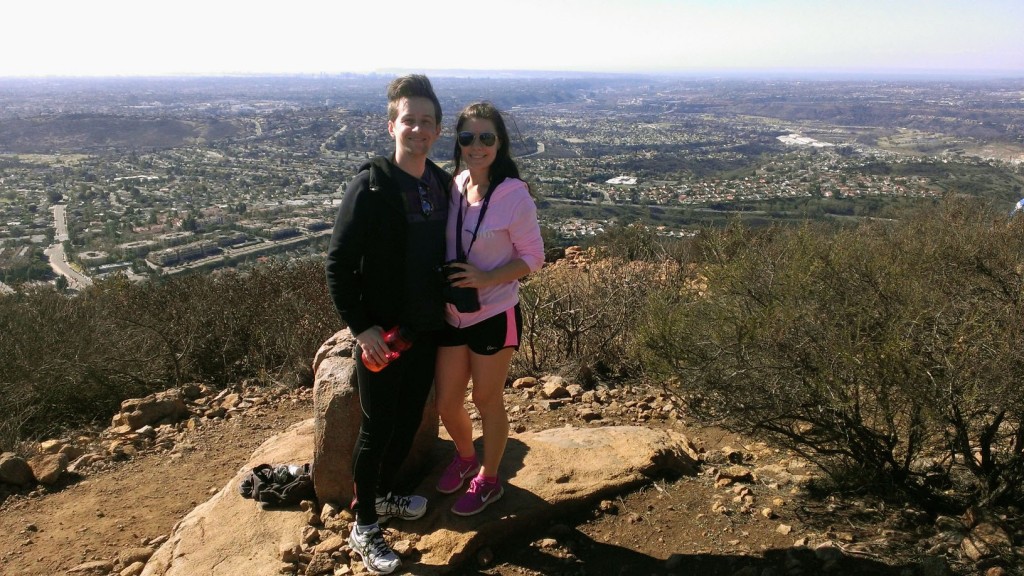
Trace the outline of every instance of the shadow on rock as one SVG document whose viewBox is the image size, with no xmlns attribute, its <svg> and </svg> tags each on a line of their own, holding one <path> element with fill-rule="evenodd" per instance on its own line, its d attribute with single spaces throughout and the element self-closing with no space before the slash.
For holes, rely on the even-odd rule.
<svg viewBox="0 0 1024 576">
<path fill-rule="evenodd" d="M 421 575 L 447 573 L 464 563 L 483 547 L 493 547 L 536 530 L 556 519 L 572 515 L 604 498 L 638 488 L 661 476 L 670 475 L 696 474 L 699 466 L 697 456 L 688 439 L 679 434 L 636 427 L 604 427 L 591 429 L 566 428 L 519 435 L 510 438 L 500 470 L 505 486 L 505 494 L 481 513 L 470 517 L 457 516 L 449 510 L 462 492 L 446 495 L 436 493 L 435 484 L 454 453 L 454 445 L 449 441 L 438 442 L 433 460 L 438 463 L 417 488 L 418 493 L 428 495 L 431 502 L 427 516 L 414 522 L 395 522 L 395 529 L 420 536 L 417 561 L 404 567 L 410 574 Z"/>
</svg>

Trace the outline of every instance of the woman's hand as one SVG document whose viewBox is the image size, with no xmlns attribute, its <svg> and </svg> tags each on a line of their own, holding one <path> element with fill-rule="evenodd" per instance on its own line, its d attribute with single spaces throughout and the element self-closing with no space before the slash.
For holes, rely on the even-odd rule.
<svg viewBox="0 0 1024 576">
<path fill-rule="evenodd" d="M 447 265 L 461 270 L 449 274 L 449 280 L 452 285 L 456 287 L 469 288 L 482 288 L 490 285 L 491 281 L 490 273 L 483 271 L 468 263 L 456 262 L 452 262 Z"/>
</svg>

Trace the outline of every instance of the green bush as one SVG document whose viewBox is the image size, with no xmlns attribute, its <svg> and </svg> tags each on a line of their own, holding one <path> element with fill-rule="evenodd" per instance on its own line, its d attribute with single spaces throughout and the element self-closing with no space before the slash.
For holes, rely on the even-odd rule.
<svg viewBox="0 0 1024 576">
<path fill-rule="evenodd" d="M 718 418 L 733 428 L 765 432 L 811 459 L 835 479 L 851 478 L 898 490 L 926 502 L 937 503 L 950 482 L 961 482 L 958 492 L 985 504 L 1022 497 L 1024 462 L 1024 389 L 1020 385 L 1024 364 L 1021 333 L 1024 260 L 1024 224 L 975 201 L 952 198 L 901 221 L 867 221 L 850 228 L 838 229 L 809 225 L 794 229 L 774 228 L 753 232 L 737 227 L 704 231 L 701 237 L 708 291 L 666 291 L 653 300 L 649 322 L 643 329 L 648 369 L 670 378 L 697 413 Z"/>
</svg>

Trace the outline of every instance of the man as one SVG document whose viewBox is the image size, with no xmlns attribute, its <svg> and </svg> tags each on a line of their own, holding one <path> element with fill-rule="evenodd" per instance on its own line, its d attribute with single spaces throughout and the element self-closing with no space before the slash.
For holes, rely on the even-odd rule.
<svg viewBox="0 0 1024 576">
<path fill-rule="evenodd" d="M 353 457 L 356 520 L 348 541 L 371 572 L 384 575 L 395 570 L 401 562 L 382 537 L 378 522 L 393 517 L 415 519 L 426 513 L 426 499 L 420 496 L 400 496 L 392 493 L 398 471 L 412 445 L 433 380 L 438 332 L 444 327 L 442 281 L 439 269 L 444 260 L 444 237 L 451 178 L 426 157 L 441 132 L 441 107 L 428 79 L 420 74 L 397 78 L 388 86 L 388 131 L 396 143 L 392 157 L 378 157 L 363 166 L 347 188 L 336 221 L 326 261 L 327 287 L 339 314 L 356 338 L 356 367 L 362 419 Z M 414 337 L 412 346 L 389 363 L 383 333 L 397 326 Z M 378 371 L 368 370 L 367 366 L 387 365 Z"/>
</svg>

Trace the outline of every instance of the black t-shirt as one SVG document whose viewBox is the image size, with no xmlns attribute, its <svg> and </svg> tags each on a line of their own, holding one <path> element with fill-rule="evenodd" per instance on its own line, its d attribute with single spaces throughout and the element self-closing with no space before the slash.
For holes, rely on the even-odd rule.
<svg viewBox="0 0 1024 576">
<path fill-rule="evenodd" d="M 421 178 L 416 178 L 396 167 L 394 171 L 395 180 L 403 197 L 407 226 L 406 232 L 404 308 L 401 315 L 416 330 L 434 330 L 444 328 L 443 315 L 442 276 L 438 268 L 445 261 L 444 241 L 448 207 L 447 193 L 428 167 Z"/>
</svg>

